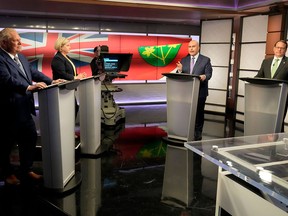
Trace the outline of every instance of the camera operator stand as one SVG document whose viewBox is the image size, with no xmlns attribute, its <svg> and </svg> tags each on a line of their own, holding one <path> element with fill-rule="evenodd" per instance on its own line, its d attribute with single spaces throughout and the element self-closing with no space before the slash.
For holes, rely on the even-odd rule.
<svg viewBox="0 0 288 216">
<path fill-rule="evenodd" d="M 101 122 L 106 125 L 109 126 L 113 126 L 117 124 L 120 121 L 125 119 L 125 109 L 118 106 L 115 101 L 113 95 L 113 93 L 122 91 L 122 89 L 112 84 L 112 80 L 116 78 L 124 78 L 128 75 L 120 74 L 106 74 L 106 77 L 101 86 L 101 111 L 102 109 L 101 116 Z"/>
<path fill-rule="evenodd" d="M 102 83 L 101 88 L 101 123 L 108 126 L 114 126 L 121 120 L 125 119 L 125 110 L 117 105 L 113 97 L 113 93 L 122 91 L 122 89 L 112 84 L 112 81 L 116 78 L 124 78 L 128 75 L 121 74 L 118 72 L 124 71 L 128 71 L 131 63 L 132 58 L 132 54 L 122 53 L 108 53 L 108 47 L 105 47 L 105 53 L 101 53 L 100 57 L 96 57 L 92 60 L 91 64 L 92 74 L 95 70 L 95 73 L 106 73 L 105 79 Z M 96 51 L 100 52 L 98 49 Z"/>
</svg>

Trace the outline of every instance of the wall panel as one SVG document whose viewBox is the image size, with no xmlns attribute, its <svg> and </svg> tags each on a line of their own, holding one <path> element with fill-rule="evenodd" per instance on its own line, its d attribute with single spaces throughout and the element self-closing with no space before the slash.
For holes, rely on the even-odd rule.
<svg viewBox="0 0 288 216">
<path fill-rule="evenodd" d="M 213 89 L 226 90 L 227 88 L 228 77 L 227 76 L 227 67 L 213 67 L 213 75 L 209 82 L 209 88 Z"/>
<path fill-rule="evenodd" d="M 265 57 L 266 45 L 266 41 L 268 22 L 268 15 L 258 15 L 256 16 L 242 17 L 242 32 L 240 44 L 241 48 L 239 68 L 239 78 L 244 77 L 254 77 L 257 73 L 261 66 L 262 61 Z M 245 83 L 239 79 L 238 84 L 237 99 L 236 116 L 236 120 L 244 121 L 244 105 L 245 97 L 239 97 L 240 95 L 243 96 L 245 91 Z"/>
<path fill-rule="evenodd" d="M 264 42 L 266 41 L 266 37 L 268 22 L 268 15 L 259 15 L 257 16 L 244 17 L 243 19 L 242 30 L 242 43 L 252 42 L 252 43 L 261 41 Z"/>
<path fill-rule="evenodd" d="M 232 37 L 233 19 L 220 19 L 218 20 L 207 20 L 201 22 L 201 34 L 200 38 L 201 44 L 200 43 L 201 48 L 200 50 L 201 54 L 207 56 L 211 59 L 211 63 L 213 67 L 213 72 L 212 77 L 209 82 L 209 95 L 207 98 L 205 109 L 207 111 L 219 112 L 220 113 L 225 114 L 226 108 L 226 103 L 228 94 L 230 63 L 230 59 L 232 48 Z"/>
<path fill-rule="evenodd" d="M 265 54 L 266 44 L 265 42 L 261 43 L 254 43 L 242 44 L 241 46 L 240 65 L 239 69 L 252 70 L 259 70 L 263 59 L 265 58 Z"/>
<path fill-rule="evenodd" d="M 230 42 L 231 38 L 231 19 L 226 19 L 228 20 L 212 20 L 205 22 L 202 23 L 201 38 L 201 42 L 204 43 L 225 43 Z"/>
</svg>

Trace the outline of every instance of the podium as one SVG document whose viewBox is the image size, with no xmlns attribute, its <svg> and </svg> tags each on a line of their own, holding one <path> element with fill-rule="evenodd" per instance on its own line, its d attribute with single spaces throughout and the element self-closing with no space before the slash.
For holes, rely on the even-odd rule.
<svg viewBox="0 0 288 216">
<path fill-rule="evenodd" d="M 66 192 L 70 186 L 65 189 L 65 187 L 68 183 L 75 175 L 75 136 L 74 138 L 75 130 L 75 89 L 79 84 L 81 80 L 75 80 L 73 81 L 68 81 L 57 85 L 51 85 L 46 88 L 38 91 L 39 103 L 40 129 L 41 134 L 42 154 L 44 185 L 45 188 L 54 190 L 58 192 Z"/>
<path fill-rule="evenodd" d="M 81 80 L 78 88 L 80 107 L 79 111 L 80 115 L 80 131 L 81 135 L 80 137 L 81 149 L 81 153 L 86 154 L 95 154 L 101 143 L 101 82 L 105 76 L 103 73 L 103 75 L 99 75 L 82 79 Z"/>
<path fill-rule="evenodd" d="M 197 108 L 200 82 L 199 77 L 194 75 L 173 73 L 165 73 L 167 86 L 167 131 L 168 135 L 166 140 L 163 141 L 167 143 L 164 178 L 163 182 L 162 195 L 161 199 L 163 203 L 181 207 L 190 205 L 193 197 L 193 153 L 183 146 L 185 141 L 194 141 L 194 134 Z"/>
<path fill-rule="evenodd" d="M 171 138 L 186 141 L 192 141 L 194 138 L 194 134 L 196 115 L 198 100 L 200 81 L 199 77 L 194 75 L 175 73 L 166 73 L 162 75 L 167 76 L 167 120 L 168 138 Z"/>
<path fill-rule="evenodd" d="M 245 82 L 245 99 L 244 132 L 244 136 L 262 134 L 277 133 L 281 132 L 281 128 L 283 121 L 288 91 L 287 86 L 287 82 L 282 80 L 278 80 L 262 78 L 239 78 Z"/>
</svg>

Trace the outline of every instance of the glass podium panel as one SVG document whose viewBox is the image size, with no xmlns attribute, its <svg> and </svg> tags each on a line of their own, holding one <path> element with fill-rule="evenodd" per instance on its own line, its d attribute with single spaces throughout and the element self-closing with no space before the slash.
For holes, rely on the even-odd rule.
<svg viewBox="0 0 288 216">
<path fill-rule="evenodd" d="M 278 201 L 277 206 L 280 202 L 286 209 L 288 204 L 288 134 L 284 133 L 269 134 L 239 137 L 192 142 L 187 142 L 183 145 L 189 149 L 217 165 L 221 168 L 243 180 L 268 195 L 274 200 Z"/>
</svg>

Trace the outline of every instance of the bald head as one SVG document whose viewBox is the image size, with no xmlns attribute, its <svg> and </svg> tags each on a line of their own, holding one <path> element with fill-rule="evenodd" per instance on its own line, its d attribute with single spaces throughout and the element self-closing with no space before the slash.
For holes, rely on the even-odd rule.
<svg viewBox="0 0 288 216">
<path fill-rule="evenodd" d="M 194 40 L 191 40 L 188 45 L 188 53 L 192 56 L 194 56 L 198 54 L 200 49 L 200 47 L 198 41 Z"/>
</svg>

